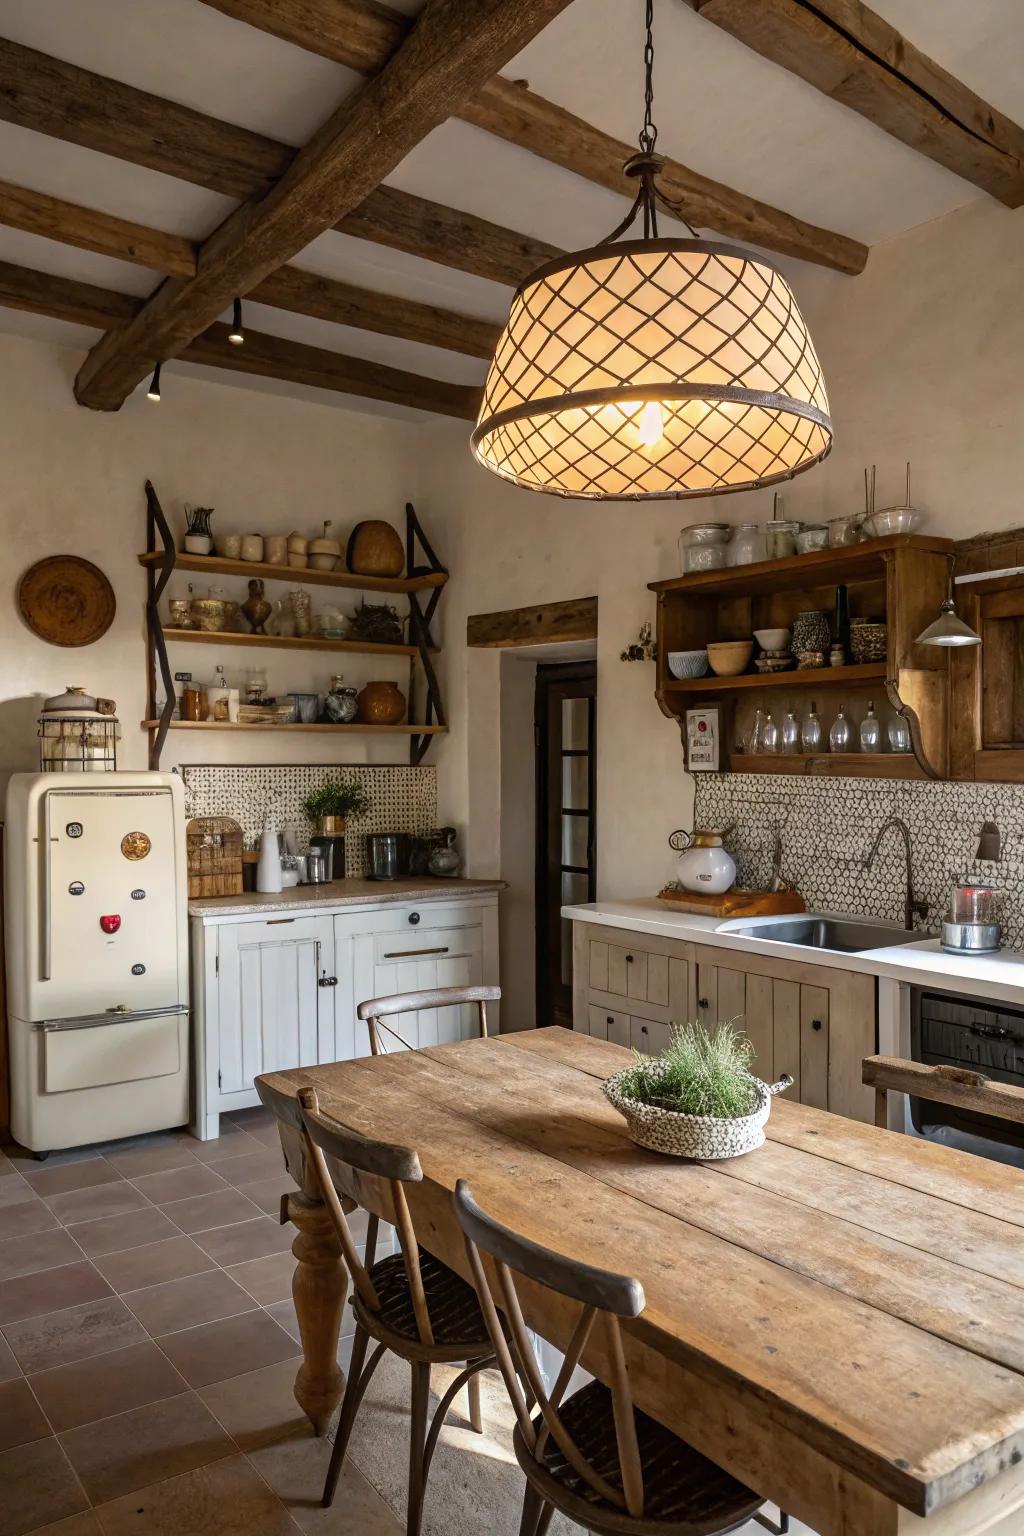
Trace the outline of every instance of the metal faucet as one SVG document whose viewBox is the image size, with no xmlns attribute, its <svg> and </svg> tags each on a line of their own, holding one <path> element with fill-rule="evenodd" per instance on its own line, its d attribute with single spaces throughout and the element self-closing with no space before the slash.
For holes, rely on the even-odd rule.
<svg viewBox="0 0 1024 1536">
<path fill-rule="evenodd" d="M 890 815 L 881 825 L 870 850 L 863 861 L 863 867 L 866 871 L 871 869 L 883 837 L 890 828 L 896 829 L 901 835 L 905 850 L 906 872 L 906 890 L 904 908 L 904 926 L 907 931 L 913 931 L 915 926 L 915 918 L 925 919 L 930 911 L 928 902 L 914 898 L 911 843 L 909 830 L 904 820 L 898 816 Z"/>
</svg>

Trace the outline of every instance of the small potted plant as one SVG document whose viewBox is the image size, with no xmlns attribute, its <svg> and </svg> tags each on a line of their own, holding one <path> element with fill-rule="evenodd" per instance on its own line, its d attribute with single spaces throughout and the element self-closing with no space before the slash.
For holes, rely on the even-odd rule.
<svg viewBox="0 0 1024 1536">
<path fill-rule="evenodd" d="M 793 1080 L 788 1074 L 769 1086 L 750 1072 L 754 1052 L 750 1041 L 730 1024 L 721 1024 L 712 1031 L 697 1023 L 673 1029 L 669 1044 L 660 1057 L 648 1058 L 636 1053 L 635 1062 L 606 1081 L 602 1088 L 610 1103 L 624 1116 L 631 1139 L 642 1146 L 674 1156 L 711 1160 L 737 1156 L 761 1146 L 765 1139 L 763 1127 L 769 1116 L 772 1096 L 790 1086 Z"/>
<path fill-rule="evenodd" d="M 304 813 L 313 824 L 315 834 L 328 837 L 341 836 L 345 834 L 347 816 L 364 813 L 368 803 L 364 788 L 357 780 L 338 780 L 323 785 L 309 794 L 303 804 Z"/>
</svg>

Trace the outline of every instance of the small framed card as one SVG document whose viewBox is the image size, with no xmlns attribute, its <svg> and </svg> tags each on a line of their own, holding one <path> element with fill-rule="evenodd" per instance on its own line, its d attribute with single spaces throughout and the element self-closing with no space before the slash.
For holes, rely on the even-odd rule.
<svg viewBox="0 0 1024 1536">
<path fill-rule="evenodd" d="M 720 711 L 718 706 L 686 710 L 686 762 L 688 771 L 718 771 L 720 758 Z"/>
</svg>

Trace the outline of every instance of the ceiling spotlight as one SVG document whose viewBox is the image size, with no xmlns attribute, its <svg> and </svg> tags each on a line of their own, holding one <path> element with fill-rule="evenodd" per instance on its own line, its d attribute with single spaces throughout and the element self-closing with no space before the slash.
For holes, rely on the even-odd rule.
<svg viewBox="0 0 1024 1536">
<path fill-rule="evenodd" d="M 233 315 L 231 328 L 228 335 L 229 342 L 236 346 L 242 345 L 245 339 L 242 321 L 242 309 L 240 297 L 236 296 L 233 302 Z"/>
<path fill-rule="evenodd" d="M 157 362 L 153 375 L 148 388 L 146 397 L 148 401 L 156 402 L 160 402 L 161 398 L 160 382 L 161 374 L 161 363 Z"/>
</svg>

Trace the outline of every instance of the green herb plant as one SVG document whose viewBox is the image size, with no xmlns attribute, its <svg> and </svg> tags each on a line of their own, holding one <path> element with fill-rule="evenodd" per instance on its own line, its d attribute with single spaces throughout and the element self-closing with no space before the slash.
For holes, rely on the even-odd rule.
<svg viewBox="0 0 1024 1536">
<path fill-rule="evenodd" d="M 651 1058 L 635 1053 L 635 1064 L 624 1072 L 618 1091 L 628 1099 L 679 1113 L 725 1119 L 741 1118 L 753 1112 L 758 1102 L 757 1084 L 750 1071 L 754 1053 L 752 1043 L 731 1024 L 721 1024 L 709 1032 L 702 1024 L 693 1023 L 673 1029 L 669 1044 L 659 1057 Z"/>
<path fill-rule="evenodd" d="M 338 781 L 326 783 L 309 794 L 303 804 L 304 813 L 311 822 L 326 817 L 344 817 L 361 814 L 367 809 L 367 798 L 363 786 L 356 780 Z"/>
</svg>

